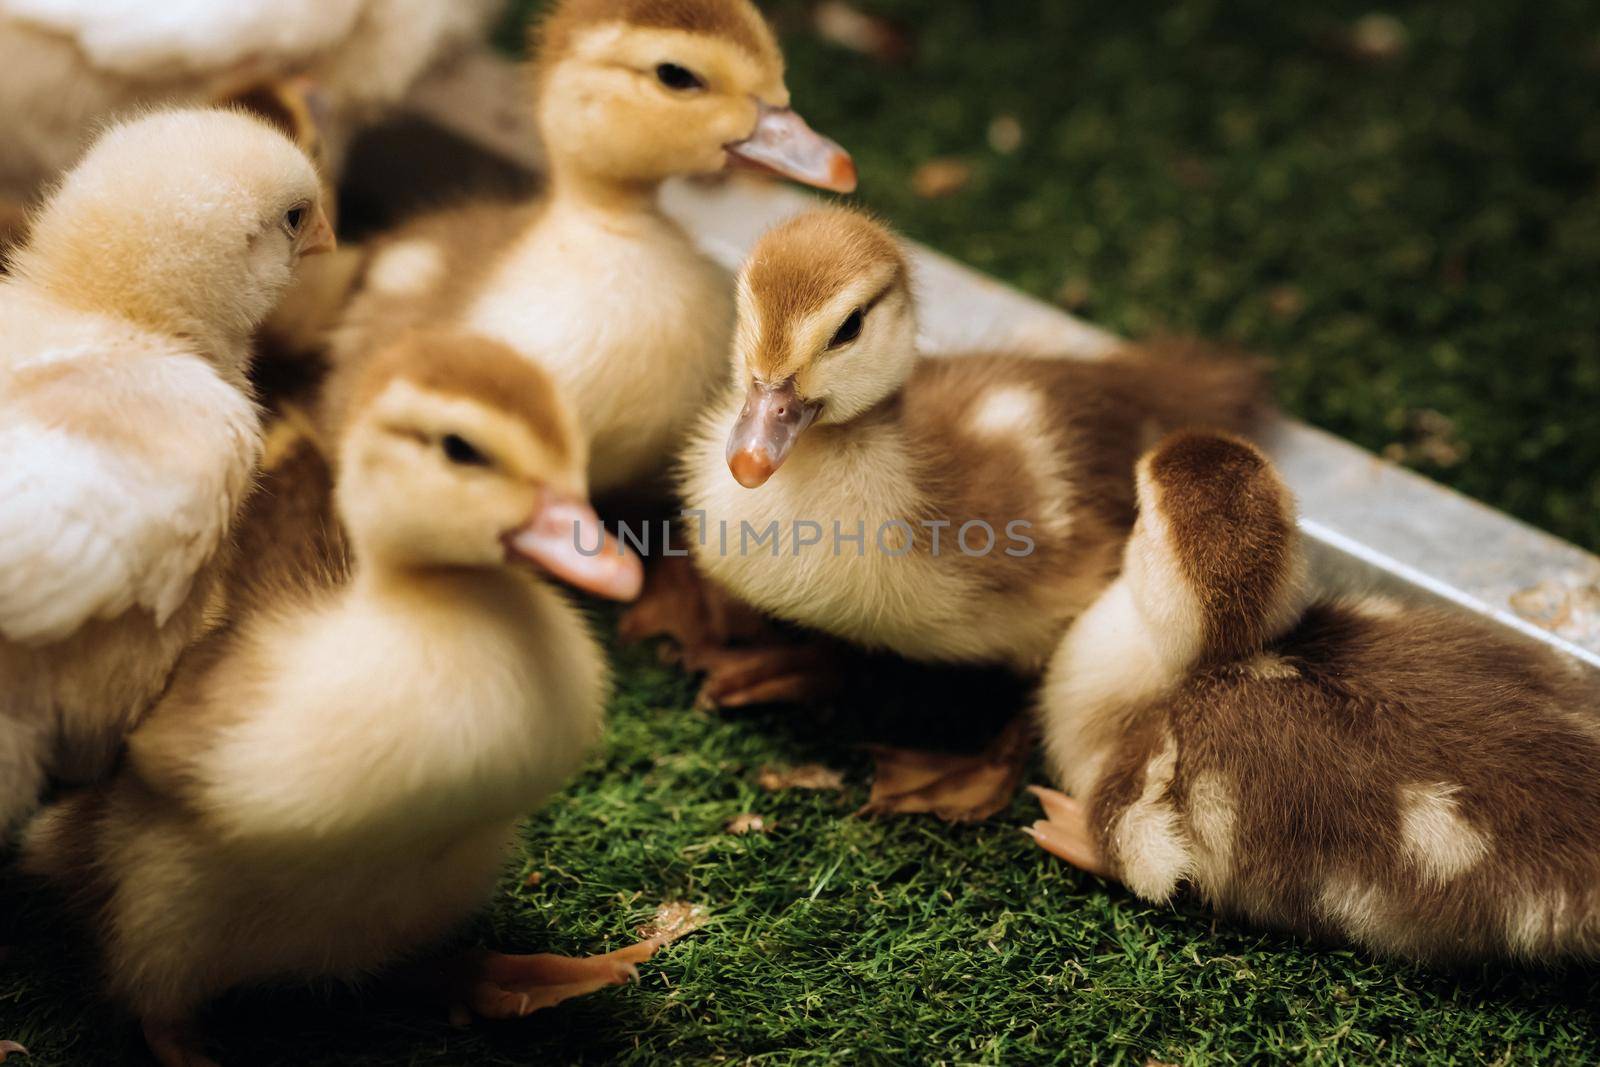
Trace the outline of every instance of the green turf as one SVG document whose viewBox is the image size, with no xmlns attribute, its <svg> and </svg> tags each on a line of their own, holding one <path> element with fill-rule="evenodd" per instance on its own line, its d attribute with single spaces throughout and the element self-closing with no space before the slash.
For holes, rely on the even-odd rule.
<svg viewBox="0 0 1600 1067">
<path fill-rule="evenodd" d="M 1298 413 L 1373 448 L 1413 443 L 1418 411 L 1443 413 L 1457 436 L 1422 470 L 1592 548 L 1600 546 L 1600 436 L 1591 427 L 1600 382 L 1600 9 L 1578 0 L 1530 5 L 1464 0 L 1394 7 L 1410 41 L 1394 62 L 1357 61 L 1342 42 L 1364 4 L 1185 0 L 1174 5 L 861 1 L 913 28 L 913 59 L 888 66 L 818 41 L 797 2 L 778 5 L 798 105 L 857 154 L 866 201 L 918 238 L 1123 333 L 1189 329 L 1232 338 L 1280 356 L 1283 400 Z M 710 924 L 644 968 L 643 982 L 518 1023 L 452 1030 L 436 1012 L 353 992 L 249 994 L 222 1004 L 208 1021 L 227 1064 L 510 1064 L 564 1062 L 1029 1062 L 1253 1061 L 1499 1063 L 1592 1062 L 1600 1058 L 1596 972 L 1424 971 L 1215 924 L 1195 908 L 1153 908 L 1045 859 L 1015 830 L 1032 814 L 1027 803 L 983 826 L 953 830 L 919 818 L 880 824 L 850 817 L 863 798 L 868 763 L 853 745 L 867 735 L 908 737 L 921 721 L 919 696 L 883 722 L 840 713 L 709 716 L 689 711 L 690 685 L 642 651 L 623 653 L 608 745 L 571 792 L 530 823 L 524 861 L 472 935 L 498 947 L 590 951 L 618 945 L 664 900 L 688 900 L 709 909 Z M 107 1022 L 83 967 L 59 963 L 48 914 L 0 894 L 0 936 L 19 945 L 0 973 L 0 1034 L 33 1046 L 33 1065 L 142 1063 L 133 1031 Z M 754 782 L 761 766 L 815 760 L 846 771 L 845 793 L 764 793 Z M 975 166 L 973 184 L 948 200 L 921 200 L 909 187 L 917 163 L 957 155 Z M 1025 141 L 1010 155 L 985 143 L 992 118 L 1016 117 Z M 1008 699 L 979 687 L 938 705 L 943 716 Z M 776 825 L 770 835 L 730 836 L 725 821 L 755 811 Z"/>
<path fill-rule="evenodd" d="M 850 817 L 864 799 L 865 759 L 854 747 L 864 729 L 855 717 L 785 713 L 709 716 L 687 711 L 689 684 L 641 649 L 618 659 L 628 685 L 614 704 L 609 743 L 570 793 L 532 821 L 524 858 L 473 935 L 501 948 L 596 951 L 621 944 L 665 900 L 686 900 L 708 908 L 710 923 L 644 967 L 642 982 L 518 1022 L 452 1029 L 435 1007 L 385 1003 L 380 993 L 250 993 L 225 1002 L 207 1021 L 227 1065 L 522 1064 L 575 1061 L 1064 1063 L 1261 1061 L 1593 1062 L 1600 1054 L 1593 1013 L 1600 975 L 1487 969 L 1455 975 L 1422 971 L 1215 924 L 1195 908 L 1152 908 L 1048 859 L 1015 829 L 1031 815 L 1026 802 L 987 825 L 953 830 L 918 818 L 881 823 Z M 107 1025 L 104 1009 L 85 995 L 86 971 L 56 964 L 49 915 L 33 908 L 12 933 L 20 945 L 0 975 L 0 1031 L 33 1046 L 33 1065 L 142 1063 L 132 1027 Z M 844 793 L 767 793 L 755 783 L 762 766 L 820 760 L 847 772 Z M 723 825 L 745 811 L 761 813 L 772 825 L 769 834 L 730 835 Z M 533 869 L 544 875 L 535 889 L 521 884 Z"/>
</svg>

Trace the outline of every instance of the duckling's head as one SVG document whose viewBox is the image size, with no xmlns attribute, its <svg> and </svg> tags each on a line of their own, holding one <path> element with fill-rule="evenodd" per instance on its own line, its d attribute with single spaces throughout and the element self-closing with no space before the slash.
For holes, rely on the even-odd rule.
<svg viewBox="0 0 1600 1067">
<path fill-rule="evenodd" d="M 540 128 L 554 171 L 622 185 L 647 186 L 676 175 L 710 174 L 732 165 L 746 165 L 834 191 L 849 192 L 855 188 L 854 162 L 836 143 L 815 133 L 791 108 L 782 55 L 766 22 L 750 0 L 562 0 L 534 34 Z"/>
<path fill-rule="evenodd" d="M 841 207 L 807 212 L 775 227 L 759 241 L 740 272 L 734 361 L 737 384 L 746 390 L 745 401 L 728 441 L 727 462 L 736 479 L 747 488 L 757 488 L 773 475 L 808 426 L 849 423 L 902 388 L 916 361 L 916 327 L 908 264 L 898 243 L 885 227 L 863 214 Z"/>
<path fill-rule="evenodd" d="M 265 319 L 290 281 L 299 257 L 334 247 L 317 172 L 303 152 L 267 123 L 236 110 L 192 109 L 152 113 L 107 129 L 56 189 L 33 221 L 31 239 L 16 261 L 17 272 L 72 305 L 129 318 L 148 326 L 205 340 L 242 341 Z"/>
<path fill-rule="evenodd" d="M 1218 433 L 1182 431 L 1169 436 L 1139 461 L 1137 475 L 1139 515 L 1125 553 L 1124 574 L 1151 631 L 1174 643 L 1172 652 L 1181 659 L 1221 659 L 1246 654 L 1286 631 L 1304 611 L 1305 584 L 1293 498 L 1271 462 L 1253 444 Z"/>
<path fill-rule="evenodd" d="M 438 333 L 409 335 L 371 361 L 351 402 L 349 423 L 340 447 L 339 507 L 359 559 L 388 569 L 496 568 L 525 563 L 578 588 L 621 601 L 636 597 L 643 577 L 639 561 L 608 536 L 587 500 L 586 449 L 573 419 L 549 376 L 533 363 L 497 342 L 462 334 Z"/>
</svg>

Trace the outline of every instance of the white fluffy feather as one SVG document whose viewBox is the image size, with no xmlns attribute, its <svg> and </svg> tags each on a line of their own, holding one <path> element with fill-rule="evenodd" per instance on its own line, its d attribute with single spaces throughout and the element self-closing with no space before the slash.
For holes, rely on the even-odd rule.
<svg viewBox="0 0 1600 1067">
<path fill-rule="evenodd" d="M 0 153 L 0 194 L 26 201 L 78 157 L 95 130 L 120 117 L 150 106 L 207 105 L 253 81 L 308 75 L 327 104 L 320 132 L 328 166 L 336 172 L 344 151 L 357 129 L 397 103 L 435 60 L 485 31 L 505 0 L 0 0 L 0 62 L 7 74 L 0 82 L 0 124 L 7 132 L 6 152 Z"/>
<path fill-rule="evenodd" d="M 249 401 L 203 361 L 183 353 L 155 356 L 133 367 L 103 357 L 121 339 L 108 337 L 103 349 L 60 354 L 55 369 L 77 378 L 73 388 L 115 397 L 128 417 L 142 412 L 151 425 L 168 425 L 186 409 L 212 413 L 180 433 L 151 435 L 147 447 L 131 452 L 115 437 L 99 439 L 53 424 L 48 413 L 27 410 L 7 388 L 0 388 L 0 496 L 7 504 L 0 512 L 0 636 L 28 644 L 58 641 L 94 619 L 112 619 L 135 607 L 147 610 L 162 626 L 187 597 L 196 573 L 216 553 L 246 486 L 258 452 L 256 415 Z"/>
<path fill-rule="evenodd" d="M 381 0 L 166 0 L 156 3 L 145 0 L 0 0 L 0 13 L 72 39 L 97 68 L 135 77 L 169 76 L 175 72 L 202 73 L 252 60 L 257 61 L 306 56 L 324 50 L 347 36 L 364 6 Z"/>
</svg>

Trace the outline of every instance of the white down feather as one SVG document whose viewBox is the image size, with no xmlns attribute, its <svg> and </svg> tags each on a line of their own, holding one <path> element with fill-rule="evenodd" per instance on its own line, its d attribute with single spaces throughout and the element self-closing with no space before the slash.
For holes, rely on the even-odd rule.
<svg viewBox="0 0 1600 1067">
<path fill-rule="evenodd" d="M 381 0 L 159 0 L 0 0 L 0 13 L 72 39 L 95 67 L 133 77 L 168 77 L 178 73 L 199 74 L 252 60 L 269 61 L 318 53 L 346 37 L 365 6 Z"/>
<path fill-rule="evenodd" d="M 215 554 L 229 530 L 235 506 L 246 491 L 259 450 L 257 416 L 250 401 L 200 358 L 182 352 L 142 359 L 129 372 L 87 351 L 54 354 L 79 389 L 115 396 L 120 417 L 151 429 L 144 447 L 130 452 L 115 434 L 99 437 L 21 405 L 0 386 L 0 617 L 0 635 L 16 643 L 43 644 L 69 636 L 90 620 L 116 618 L 135 606 L 149 612 L 160 625 L 184 602 L 197 572 Z"/>
</svg>

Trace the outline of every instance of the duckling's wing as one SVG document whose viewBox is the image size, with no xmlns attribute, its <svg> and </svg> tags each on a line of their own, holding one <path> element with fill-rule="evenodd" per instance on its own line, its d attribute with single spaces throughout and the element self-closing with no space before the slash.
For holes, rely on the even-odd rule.
<svg viewBox="0 0 1600 1067">
<path fill-rule="evenodd" d="M 0 421 L 0 636 L 19 643 L 42 644 L 66 638 L 91 620 L 115 618 L 134 608 L 144 609 L 161 625 L 185 602 L 197 571 L 218 551 L 247 488 L 258 451 L 256 415 L 249 401 L 197 362 L 194 369 L 146 368 L 146 382 L 93 379 L 74 383 L 88 402 L 78 407 L 64 387 L 47 414 L 5 412 Z M 102 391 L 120 385 L 123 389 L 109 397 Z"/>
</svg>

